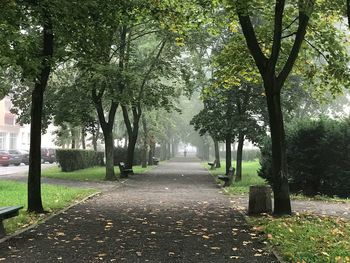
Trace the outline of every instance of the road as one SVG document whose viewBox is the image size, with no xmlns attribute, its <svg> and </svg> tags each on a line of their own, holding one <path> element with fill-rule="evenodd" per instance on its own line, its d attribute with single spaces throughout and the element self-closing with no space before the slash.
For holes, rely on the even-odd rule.
<svg viewBox="0 0 350 263">
<path fill-rule="evenodd" d="M 28 172 L 28 170 L 29 166 L 27 165 L 22 164 L 19 166 L 13 166 L 13 165 L 5 167 L 6 166 L 0 166 L 0 177 L 5 175 L 18 174 L 24 174 Z M 42 169 L 44 169 L 58 165 L 56 163 L 52 164 L 44 163 L 46 164 L 42 164 Z"/>
</svg>

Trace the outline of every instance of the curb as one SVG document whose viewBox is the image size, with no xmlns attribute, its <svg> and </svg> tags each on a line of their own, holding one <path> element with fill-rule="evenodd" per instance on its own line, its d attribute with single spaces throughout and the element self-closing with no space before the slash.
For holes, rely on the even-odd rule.
<svg viewBox="0 0 350 263">
<path fill-rule="evenodd" d="M 271 250 L 273 254 L 277 259 L 280 263 L 286 263 L 286 261 L 284 261 L 282 257 L 276 249 L 273 249 Z"/>
<path fill-rule="evenodd" d="M 41 220 L 40 220 L 34 224 L 27 227 L 23 229 L 19 230 L 12 234 L 4 237 L 5 238 L 0 239 L 0 244 L 4 243 L 4 242 L 17 236 L 25 232 L 37 227 L 39 225 L 46 222 L 51 219 L 63 213 L 72 208 L 97 196 L 101 194 L 103 192 L 96 192 L 86 197 L 81 200 L 74 203 L 63 209 L 58 211 L 59 212 L 54 213 L 47 217 Z"/>
</svg>

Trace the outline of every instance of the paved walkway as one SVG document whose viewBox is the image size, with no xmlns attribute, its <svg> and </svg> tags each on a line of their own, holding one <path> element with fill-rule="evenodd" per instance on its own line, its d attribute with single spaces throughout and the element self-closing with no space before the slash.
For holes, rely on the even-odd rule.
<svg viewBox="0 0 350 263">
<path fill-rule="evenodd" d="M 341 202 L 328 201 L 306 200 L 292 200 L 291 203 L 293 212 L 311 213 L 311 214 L 331 216 L 338 217 L 346 219 L 350 219 L 350 203 L 348 202 L 343 203 Z M 248 195 L 244 194 L 245 195 L 237 195 L 231 197 L 233 203 L 236 208 L 244 213 L 246 213 L 248 205 Z"/>
<path fill-rule="evenodd" d="M 162 165 L 146 174 L 132 176 L 122 187 L 105 192 L 100 196 L 74 207 L 63 214 L 52 219 L 32 230 L 0 244 L 0 260 L 7 262 L 126 262 L 134 263 L 141 262 L 177 262 L 181 263 L 194 262 L 211 262 L 215 263 L 228 262 L 278 262 L 275 258 L 267 252 L 257 236 L 251 232 L 242 215 L 232 208 L 232 204 L 228 198 L 222 194 L 207 171 L 202 168 L 196 159 L 179 158 Z"/>
</svg>

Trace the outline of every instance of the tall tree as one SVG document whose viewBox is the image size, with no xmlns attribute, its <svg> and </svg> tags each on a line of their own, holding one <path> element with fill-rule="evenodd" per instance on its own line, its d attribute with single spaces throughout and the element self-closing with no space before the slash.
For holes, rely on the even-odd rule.
<svg viewBox="0 0 350 263">
<path fill-rule="evenodd" d="M 251 1 L 236 0 L 234 7 L 249 50 L 253 58 L 261 76 L 265 91 L 268 109 L 270 129 L 272 142 L 272 157 L 273 171 L 274 213 L 277 214 L 290 214 L 291 210 L 288 181 L 288 176 L 286 156 L 285 135 L 283 117 L 281 105 L 281 91 L 296 62 L 304 40 L 310 20 L 310 17 L 319 6 L 312 0 L 301 0 L 294 3 L 287 3 L 283 0 L 276 0 L 274 6 L 273 14 L 266 15 L 270 9 L 270 3 Z M 267 37 L 263 40 L 259 39 L 262 27 Z M 264 10 L 263 15 L 259 10 Z M 318 15 L 323 16 L 319 11 Z M 308 44 L 313 45 L 309 40 Z M 294 37 L 291 42 L 291 37 Z"/>
</svg>

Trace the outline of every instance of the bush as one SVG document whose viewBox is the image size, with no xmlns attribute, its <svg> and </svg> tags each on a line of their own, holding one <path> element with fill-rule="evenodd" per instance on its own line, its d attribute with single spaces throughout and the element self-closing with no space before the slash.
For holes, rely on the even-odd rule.
<svg viewBox="0 0 350 263">
<path fill-rule="evenodd" d="M 312 196 L 317 194 L 321 194 L 331 196 L 350 197 L 350 120 L 339 121 L 327 119 L 322 119 L 317 121 L 305 120 L 299 121 L 292 125 L 286 128 L 287 157 L 290 188 L 292 192 L 301 192 L 306 195 Z M 271 155 L 271 144 L 270 140 L 266 140 L 261 150 L 261 156 L 260 160 L 261 168 L 258 174 L 273 184 L 271 176 L 272 172 Z"/>
<path fill-rule="evenodd" d="M 115 147 L 114 150 L 114 165 L 118 165 L 121 162 L 126 162 L 127 151 L 128 150 L 122 147 Z M 141 149 L 137 148 L 135 148 L 134 155 L 134 161 L 133 165 L 140 165 L 141 163 Z"/>
<path fill-rule="evenodd" d="M 104 152 L 97 152 L 90 150 L 68 149 L 56 149 L 56 155 L 57 159 L 63 172 L 68 172 L 91 167 L 96 166 L 104 166 Z"/>
</svg>

